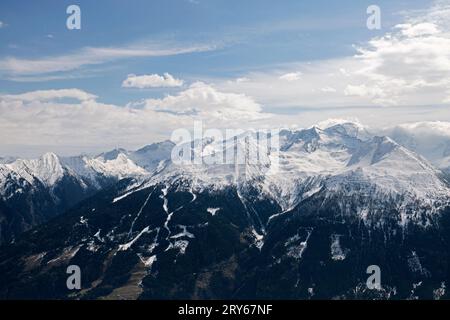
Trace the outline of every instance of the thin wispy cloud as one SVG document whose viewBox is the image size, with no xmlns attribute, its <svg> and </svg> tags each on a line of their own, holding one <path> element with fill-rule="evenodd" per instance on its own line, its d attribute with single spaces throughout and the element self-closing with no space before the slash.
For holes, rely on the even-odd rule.
<svg viewBox="0 0 450 320">
<path fill-rule="evenodd" d="M 218 46 L 207 44 L 179 46 L 181 45 L 167 45 L 152 43 L 145 44 L 138 44 L 119 47 L 86 47 L 74 52 L 62 55 L 54 56 L 50 56 L 34 59 L 26 59 L 9 56 L 0 59 L 0 72 L 10 75 L 33 75 L 72 71 L 83 67 L 101 64 L 122 59 L 133 58 L 155 57 L 170 56 L 200 52 L 215 50 Z"/>
<path fill-rule="evenodd" d="M 48 101 L 58 99 L 70 98 L 75 99 L 80 101 L 95 100 L 98 96 L 91 94 L 79 89 L 60 89 L 58 90 L 40 90 L 13 95 L 1 95 L 0 98 L 1 100 L 10 101 L 14 101 L 31 102 L 35 101 L 37 102 Z"/>
</svg>

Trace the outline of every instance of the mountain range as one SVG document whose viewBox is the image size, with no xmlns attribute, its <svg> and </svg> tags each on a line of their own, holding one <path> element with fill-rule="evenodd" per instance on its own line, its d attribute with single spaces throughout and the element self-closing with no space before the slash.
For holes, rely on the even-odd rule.
<svg viewBox="0 0 450 320">
<path fill-rule="evenodd" d="M 203 160 L 199 163 L 174 163 L 171 156 L 176 145 L 169 141 L 153 144 L 136 151 L 119 149 L 94 156 L 62 157 L 49 153 L 36 160 L 5 158 L 0 161 L 0 237 L 4 245 L 0 251 L 0 298 L 122 299 L 199 298 L 219 299 L 234 298 L 340 299 L 365 298 L 398 299 L 445 298 L 450 272 L 450 185 L 448 181 L 450 136 L 445 136 L 444 123 L 425 123 L 373 131 L 358 123 L 339 121 L 331 124 L 296 130 L 280 130 L 278 150 L 273 154 L 246 139 L 246 148 L 259 154 L 258 163 L 216 163 L 210 160 L 224 149 L 224 141 L 207 138 L 187 144 L 189 151 Z M 66 289 L 66 266 L 79 264 L 83 275 L 83 288 L 79 292 Z M 369 265 L 378 265 L 382 271 L 382 289 L 373 291 L 365 287 L 366 270 Z M 233 137 L 232 148 L 242 141 Z M 417 135 L 418 127 L 428 133 Z M 254 137 L 256 133 L 248 132 L 245 137 Z"/>
<path fill-rule="evenodd" d="M 154 169 L 161 160 L 170 158 L 170 152 L 173 146 L 173 142 L 167 141 L 161 143 L 153 144 L 134 152 L 128 152 L 122 149 L 115 150 L 92 157 L 86 155 L 71 157 L 60 157 L 53 153 L 47 153 L 38 159 L 16 159 L 12 157 L 2 158 L 0 165 L 0 243 L 13 241 L 17 235 L 65 211 L 74 205 L 124 178 L 140 176 L 145 176 Z"/>
</svg>

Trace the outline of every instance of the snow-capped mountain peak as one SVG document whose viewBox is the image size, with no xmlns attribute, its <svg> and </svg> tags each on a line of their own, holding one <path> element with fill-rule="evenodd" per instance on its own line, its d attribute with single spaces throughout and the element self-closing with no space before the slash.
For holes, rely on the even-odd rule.
<svg viewBox="0 0 450 320">
<path fill-rule="evenodd" d="M 355 193 L 368 193 L 381 202 L 396 198 L 403 199 L 398 205 L 406 207 L 412 204 L 420 203 L 427 207 L 432 203 L 448 203 L 450 190 L 445 182 L 441 179 L 439 170 L 435 169 L 426 159 L 402 146 L 387 136 L 369 136 L 365 130 L 363 135 L 359 134 L 361 126 L 345 123 L 328 127 L 324 129 L 315 126 L 308 129 L 294 131 L 284 130 L 279 133 L 280 151 L 275 159 L 273 155 L 263 158 L 259 164 L 249 163 L 238 163 L 214 164 L 209 159 L 214 152 L 222 149 L 220 141 L 206 141 L 196 144 L 193 153 L 203 157 L 199 163 L 177 164 L 171 163 L 161 172 L 150 178 L 147 185 L 161 183 L 170 184 L 179 179 L 189 182 L 190 188 L 201 190 L 216 190 L 234 185 L 244 185 L 248 183 L 276 201 L 285 211 L 319 191 L 338 194 L 342 193 L 350 196 Z M 247 147 L 251 149 L 261 147 L 250 143 Z M 257 154 L 264 155 L 266 150 L 260 150 Z M 199 145 L 204 148 L 202 152 L 198 151 Z"/>
<path fill-rule="evenodd" d="M 47 186 L 52 186 L 65 175 L 65 171 L 61 163 L 59 158 L 56 154 L 49 152 L 37 159 L 26 160 L 20 159 L 6 165 L 6 167 L 13 171 L 17 173 L 23 178 L 32 184 L 35 178 Z"/>
<path fill-rule="evenodd" d="M 149 173 L 144 169 L 135 164 L 127 155 L 121 152 L 117 156 L 115 159 L 106 160 L 102 157 L 91 159 L 85 158 L 86 165 L 93 169 L 95 172 L 100 173 L 106 176 L 112 176 L 117 178 L 122 179 L 126 177 L 130 177 L 144 175 Z"/>
<path fill-rule="evenodd" d="M 136 164 L 150 172 L 156 169 L 161 161 L 170 159 L 172 150 L 175 145 L 172 141 L 167 140 L 162 142 L 150 144 L 136 151 L 129 153 L 130 159 L 134 161 Z"/>
<path fill-rule="evenodd" d="M 112 151 L 105 152 L 97 156 L 96 158 L 101 158 L 105 161 L 110 160 L 114 160 L 121 154 L 125 154 L 126 156 L 129 152 L 126 150 L 122 148 L 118 148 L 111 150 Z"/>
</svg>

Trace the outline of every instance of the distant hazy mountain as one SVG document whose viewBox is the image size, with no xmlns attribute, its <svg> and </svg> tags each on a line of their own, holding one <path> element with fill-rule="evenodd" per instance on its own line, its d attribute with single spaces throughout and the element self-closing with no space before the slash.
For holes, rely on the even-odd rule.
<svg viewBox="0 0 450 320">
<path fill-rule="evenodd" d="M 450 122 L 423 122 L 404 124 L 383 130 L 382 133 L 388 135 L 400 144 L 411 150 L 420 154 L 429 160 L 436 167 L 450 174 Z"/>
</svg>

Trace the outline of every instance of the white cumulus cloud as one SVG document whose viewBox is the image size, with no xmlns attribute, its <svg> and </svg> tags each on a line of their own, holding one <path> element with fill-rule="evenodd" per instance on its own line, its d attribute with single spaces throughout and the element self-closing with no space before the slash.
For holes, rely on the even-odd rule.
<svg viewBox="0 0 450 320">
<path fill-rule="evenodd" d="M 302 72 L 292 72 L 291 73 L 287 73 L 278 77 L 282 80 L 291 81 L 296 81 L 301 79 Z"/>
<path fill-rule="evenodd" d="M 365 43 L 355 46 L 355 55 L 325 60 L 293 63 L 276 69 L 255 72 L 242 75 L 252 80 L 241 84 L 225 81 L 219 83 L 221 89 L 248 94 L 264 105 L 272 107 L 316 107 L 391 106 L 444 105 L 450 103 L 450 1 L 437 1 L 430 8 L 409 13 L 403 21 L 384 34 L 370 39 Z M 333 88 L 334 90 L 323 90 L 323 88 Z"/>
<path fill-rule="evenodd" d="M 233 119 L 238 120 L 249 120 L 261 118 L 265 116 L 261 111 L 261 106 L 250 97 L 243 94 L 227 93 L 221 92 L 211 85 L 201 82 L 197 82 L 192 84 L 189 88 L 175 95 L 169 95 L 161 99 L 148 99 L 141 102 L 146 108 L 160 112 L 165 112 L 182 115 L 191 115 L 204 120 L 208 119 L 229 120 Z"/>
<path fill-rule="evenodd" d="M 9 137 L 0 144 L 0 153 L 6 154 L 4 150 L 13 150 L 12 154 L 21 153 L 27 150 L 53 151 L 63 154 L 75 154 L 92 150 L 103 150 L 116 147 L 137 148 L 152 142 L 170 138 L 172 131 L 181 127 L 191 131 L 194 121 L 202 121 L 205 127 L 221 129 L 230 129 L 246 127 L 261 119 L 266 119 L 269 115 L 262 112 L 259 104 L 249 97 L 242 94 L 224 93 L 205 83 L 194 83 L 189 88 L 174 95 L 169 95 L 160 99 L 148 99 L 123 106 L 99 102 L 96 96 L 78 89 L 46 90 L 27 92 L 14 95 L 0 95 L 0 137 Z"/>
<path fill-rule="evenodd" d="M 181 87 L 185 81 L 178 79 L 174 78 L 171 74 L 165 72 L 162 76 L 157 74 L 145 75 L 138 76 L 134 74 L 130 74 L 122 83 L 122 87 L 129 88 L 137 88 L 141 89 L 148 88 L 174 87 Z"/>
<path fill-rule="evenodd" d="M 433 23 L 422 23 L 414 24 L 409 23 L 405 24 L 400 24 L 395 27 L 398 29 L 400 29 L 402 34 L 408 37 L 415 37 L 420 36 L 431 35 L 436 34 L 440 32 L 437 25 Z"/>
</svg>

